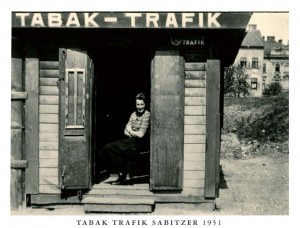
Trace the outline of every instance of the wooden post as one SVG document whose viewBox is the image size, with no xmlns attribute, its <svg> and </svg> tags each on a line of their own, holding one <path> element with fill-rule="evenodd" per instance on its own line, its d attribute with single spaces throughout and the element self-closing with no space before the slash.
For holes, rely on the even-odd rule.
<svg viewBox="0 0 300 228">
<path fill-rule="evenodd" d="M 24 157 L 23 145 L 24 141 L 23 135 L 24 131 L 23 122 L 23 101 L 26 96 L 19 96 L 20 94 L 24 95 L 23 88 L 23 65 L 22 54 L 20 50 L 22 50 L 18 44 L 17 40 L 13 40 L 12 44 L 11 75 L 11 89 L 12 93 L 11 100 L 11 184 L 11 209 L 16 210 L 22 208 L 25 201 L 24 186 L 24 169 L 26 166 L 26 161 L 23 161 Z"/>
<path fill-rule="evenodd" d="M 28 98 L 26 102 L 25 115 L 25 136 L 26 154 L 26 158 L 28 162 L 28 168 L 26 169 L 25 182 L 25 194 L 38 194 L 38 180 L 39 176 L 38 172 L 39 158 L 39 140 L 38 136 L 39 128 L 39 117 L 38 113 L 39 107 L 39 98 L 38 94 L 39 86 L 39 67 L 38 50 L 32 43 L 26 45 L 25 71 L 25 88 L 28 95 Z"/>
<path fill-rule="evenodd" d="M 205 174 L 205 198 L 216 198 L 218 191 L 218 185 L 219 177 L 218 179 L 219 171 L 219 167 L 220 145 L 220 82 L 220 60 L 207 60 L 207 93 L 206 102 L 207 106 L 206 111 L 206 132 L 207 136 L 206 141 Z"/>
</svg>

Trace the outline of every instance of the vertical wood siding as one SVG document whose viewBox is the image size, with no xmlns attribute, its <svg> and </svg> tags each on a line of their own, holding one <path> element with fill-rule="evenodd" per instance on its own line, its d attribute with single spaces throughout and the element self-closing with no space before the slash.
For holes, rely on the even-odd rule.
<svg viewBox="0 0 300 228">
<path fill-rule="evenodd" d="M 24 101 L 20 99 L 14 99 L 12 94 L 11 107 L 11 163 L 18 161 L 22 161 L 25 158 L 24 153 L 24 116 L 23 109 Z M 11 208 L 13 210 L 22 208 L 22 205 L 25 200 L 25 194 L 24 182 L 25 180 L 24 169 L 13 167 L 11 166 L 11 175 L 10 182 L 11 186 L 10 197 Z M 22 59 L 22 55 L 17 50 L 22 49 L 20 48 L 14 47 L 14 43 L 12 44 L 13 50 L 13 55 L 11 61 L 11 93 L 20 93 L 24 91 L 23 84 L 23 69 L 24 67 Z"/>
<path fill-rule="evenodd" d="M 206 124 L 206 63 L 191 63 L 185 62 L 185 93 L 184 138 L 184 175 L 183 194 L 186 195 L 204 196 L 205 172 L 205 158 Z"/>
<path fill-rule="evenodd" d="M 214 60 L 212 59 L 207 61 L 207 76 L 208 74 L 207 83 L 207 119 L 207 123 L 210 123 L 206 127 L 207 136 L 206 149 L 206 157 L 205 164 L 206 168 L 205 179 L 205 198 L 214 198 L 218 195 L 219 173 L 219 164 L 220 142 L 221 137 L 220 132 L 220 68 L 220 60 Z"/>
<path fill-rule="evenodd" d="M 58 61 L 40 61 L 39 80 L 39 193 L 60 193 L 58 182 L 58 130 L 59 116 L 58 112 L 59 98 L 59 92 L 57 84 L 59 74 Z"/>
<path fill-rule="evenodd" d="M 28 95 L 25 105 L 25 117 L 24 121 L 25 127 L 25 155 L 28 162 L 28 166 L 25 171 L 25 190 L 26 194 L 38 194 L 39 190 L 39 181 L 38 183 L 39 175 L 38 158 L 39 154 L 38 141 L 39 134 L 38 129 L 39 125 L 38 120 L 38 109 L 39 103 L 38 99 L 39 79 L 39 61 L 38 50 L 33 43 L 29 42 L 26 45 L 25 70 L 25 90 Z"/>
<path fill-rule="evenodd" d="M 157 51 L 153 61 L 152 75 L 151 108 L 152 115 L 151 116 L 151 169 L 150 190 L 181 190 L 183 183 L 182 173 L 183 161 L 183 133 L 184 127 L 183 116 L 184 112 L 183 108 L 184 100 L 184 63 L 183 58 L 178 51 Z"/>
</svg>

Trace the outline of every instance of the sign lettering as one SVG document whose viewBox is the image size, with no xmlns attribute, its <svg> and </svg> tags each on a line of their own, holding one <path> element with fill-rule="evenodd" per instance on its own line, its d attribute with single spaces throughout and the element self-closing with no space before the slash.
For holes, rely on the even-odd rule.
<svg viewBox="0 0 300 228">
<path fill-rule="evenodd" d="M 245 28 L 250 18 L 251 13 L 241 13 L 213 12 L 215 13 L 185 12 L 181 13 L 177 12 L 152 12 L 150 13 L 130 12 L 125 13 L 117 12 L 50 12 L 12 12 L 12 27 L 16 28 L 19 27 L 27 27 L 38 28 L 40 27 L 53 28 L 51 27 L 60 28 L 133 28 L 194 28 L 192 29 L 207 28 L 217 29 L 224 28 Z"/>
<path fill-rule="evenodd" d="M 205 39 L 204 37 L 192 38 L 185 38 L 171 37 L 171 41 L 170 39 L 172 45 L 175 46 L 181 46 L 179 45 L 186 46 L 204 46 L 205 44 Z"/>
</svg>

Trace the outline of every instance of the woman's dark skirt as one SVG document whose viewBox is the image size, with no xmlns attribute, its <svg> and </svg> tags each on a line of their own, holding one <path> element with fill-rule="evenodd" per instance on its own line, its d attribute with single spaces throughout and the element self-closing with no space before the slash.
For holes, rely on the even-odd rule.
<svg viewBox="0 0 300 228">
<path fill-rule="evenodd" d="M 118 171 L 116 170 L 121 170 L 125 169 L 127 161 L 130 161 L 134 156 L 138 154 L 147 147 L 147 143 L 145 139 L 143 138 L 144 139 L 129 137 L 127 138 L 115 141 L 105 145 L 101 150 L 100 153 L 100 159 L 104 159 L 106 167 L 111 170 Z"/>
</svg>

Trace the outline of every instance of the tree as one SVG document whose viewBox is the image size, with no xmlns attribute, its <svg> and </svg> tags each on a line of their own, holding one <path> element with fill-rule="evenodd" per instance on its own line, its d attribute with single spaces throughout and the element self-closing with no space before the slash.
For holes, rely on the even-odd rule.
<svg viewBox="0 0 300 228">
<path fill-rule="evenodd" d="M 243 96 L 247 96 L 251 93 L 249 91 L 251 87 L 249 83 L 248 82 L 248 76 L 245 71 L 245 68 L 240 66 L 241 65 L 232 65 L 225 69 L 224 78 L 224 92 L 225 96 L 238 97 Z"/>
</svg>

